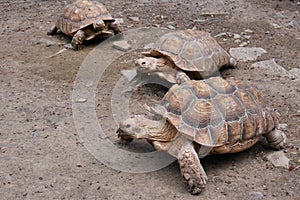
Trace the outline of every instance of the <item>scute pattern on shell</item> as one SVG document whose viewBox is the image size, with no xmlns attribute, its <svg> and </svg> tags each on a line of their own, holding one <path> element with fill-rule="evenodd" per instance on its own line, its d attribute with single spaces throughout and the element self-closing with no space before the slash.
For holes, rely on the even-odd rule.
<svg viewBox="0 0 300 200">
<path fill-rule="evenodd" d="M 61 30 L 64 34 L 71 36 L 77 31 L 89 25 L 98 20 L 114 20 L 104 5 L 96 1 L 90 1 L 80 0 L 68 5 L 64 8 L 63 14 L 59 17 L 59 18 L 56 24 L 56 27 Z"/>
<path fill-rule="evenodd" d="M 176 66 L 183 70 L 188 71 L 199 72 L 202 77 L 207 77 L 214 73 L 220 68 L 225 65 L 229 64 L 230 60 L 230 56 L 217 42 L 209 33 L 202 31 L 193 30 L 187 29 L 189 30 L 177 31 L 166 34 L 160 38 L 156 44 L 154 49 L 150 51 L 150 54 L 154 56 L 162 55 L 166 57 L 174 62 Z"/>
<path fill-rule="evenodd" d="M 180 85 L 174 85 L 163 98 L 163 106 L 167 109 L 167 113 L 163 116 L 182 133 L 191 139 L 200 144 L 213 147 L 221 146 L 225 144 L 240 142 L 257 137 L 274 129 L 278 123 L 278 117 L 275 111 L 268 110 L 264 99 L 256 87 L 249 83 L 244 82 L 231 78 L 226 80 L 219 77 L 214 77 L 200 81 L 191 80 Z"/>
</svg>

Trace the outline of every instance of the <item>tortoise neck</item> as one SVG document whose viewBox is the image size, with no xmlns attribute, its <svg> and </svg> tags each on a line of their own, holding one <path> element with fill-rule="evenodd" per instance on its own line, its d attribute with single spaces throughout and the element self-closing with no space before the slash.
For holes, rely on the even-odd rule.
<svg viewBox="0 0 300 200">
<path fill-rule="evenodd" d="M 177 130 L 173 125 L 168 122 L 164 120 L 159 120 L 161 121 L 153 121 L 152 125 L 148 130 L 149 138 L 147 139 L 155 141 L 168 142 L 172 140 L 176 135 L 177 134 Z"/>
</svg>

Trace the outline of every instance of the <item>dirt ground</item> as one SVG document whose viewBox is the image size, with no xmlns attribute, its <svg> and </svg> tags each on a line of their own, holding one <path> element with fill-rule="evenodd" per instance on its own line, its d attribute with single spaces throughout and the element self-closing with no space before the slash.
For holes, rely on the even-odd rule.
<svg viewBox="0 0 300 200">
<path fill-rule="evenodd" d="M 148 173 L 128 173 L 115 170 L 103 164 L 92 155 L 82 143 L 75 127 L 72 106 L 72 94 L 77 72 L 87 55 L 97 46 L 97 42 L 89 42 L 79 51 L 68 50 L 56 55 L 70 39 L 60 34 L 51 37 L 46 34 L 55 21 L 65 5 L 72 1 L 0 0 L 1 21 L 0 40 L 1 45 L 0 74 L 0 160 L 0 189 L 1 199 L 202 199 L 299 199 L 300 193 L 300 149 L 300 84 L 299 78 L 264 73 L 250 68 L 251 62 L 239 62 L 237 68 L 224 71 L 224 77 L 230 76 L 255 81 L 272 106 L 282 114 L 282 129 L 288 137 L 285 154 L 290 160 L 290 169 L 273 167 L 265 156 L 273 151 L 261 143 L 246 151 L 233 155 L 211 156 L 201 159 L 208 176 L 207 189 L 199 196 L 193 196 L 188 193 L 186 184 L 180 174 L 177 161 L 162 169 Z M 268 51 L 256 61 L 273 59 L 288 71 L 300 67 L 300 2 L 284 0 L 250 1 L 241 0 L 235 1 L 226 0 L 212 1 L 170 0 L 157 1 L 153 0 L 121 1 L 102 1 L 114 17 L 123 19 L 121 26 L 124 32 L 141 27 L 156 27 L 182 29 L 193 28 L 210 32 L 213 36 L 223 33 L 227 34 L 216 38 L 224 49 L 239 46 L 232 34 L 240 34 L 250 28 L 250 37 L 241 39 L 250 47 L 261 47 Z M 105 130 L 114 136 L 117 126 L 111 117 L 110 105 L 113 86 L 121 69 L 130 67 L 131 63 L 124 60 L 133 60 L 136 54 L 126 54 L 113 62 L 114 70 L 106 72 L 99 82 L 96 93 L 96 112 Z M 142 87 L 139 91 L 134 92 L 131 108 L 136 109 L 151 98 L 159 99 L 165 92 L 163 88 L 151 85 Z M 139 17 L 135 22 L 127 17 Z"/>
</svg>

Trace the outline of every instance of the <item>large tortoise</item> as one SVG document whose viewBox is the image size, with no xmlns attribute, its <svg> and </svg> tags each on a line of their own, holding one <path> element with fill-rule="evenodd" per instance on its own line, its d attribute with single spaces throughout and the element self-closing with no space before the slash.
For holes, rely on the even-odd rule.
<svg viewBox="0 0 300 200">
<path fill-rule="evenodd" d="M 164 35 L 156 42 L 150 51 L 141 53 L 145 56 L 135 61 L 138 75 L 145 74 L 152 76 L 156 76 L 172 84 L 176 84 L 176 77 L 178 72 L 184 72 L 192 78 L 195 79 L 205 78 L 209 77 L 218 71 L 223 66 L 236 66 L 236 60 L 229 55 L 209 33 L 203 31 L 187 29 L 188 30 L 183 30 L 171 32 Z"/>
<path fill-rule="evenodd" d="M 286 138 L 284 133 L 277 129 L 278 121 L 278 113 L 266 107 L 266 102 L 261 93 L 253 84 L 232 78 L 226 80 L 219 77 L 213 77 L 203 80 L 188 80 L 180 85 L 176 84 L 166 93 L 160 104 L 151 108 L 155 114 L 153 118 L 141 115 L 134 115 L 120 124 L 117 132 L 119 137 L 123 140 L 130 141 L 133 139 L 146 139 L 158 150 L 163 150 L 178 159 L 182 175 L 187 180 L 191 194 L 199 194 L 204 188 L 207 180 L 207 176 L 200 163 L 199 157 L 201 158 L 209 154 L 215 154 L 234 153 L 242 151 L 249 148 L 255 144 L 263 134 L 266 138 L 270 147 L 277 149 L 284 148 Z"/>
<path fill-rule="evenodd" d="M 56 23 L 47 34 L 51 35 L 55 34 L 59 28 L 65 35 L 73 37 L 71 42 L 72 48 L 77 49 L 79 45 L 83 43 L 84 40 L 90 40 L 99 35 L 113 35 L 121 32 L 121 31 L 117 23 L 115 23 L 115 20 L 108 11 L 104 5 L 96 1 L 78 0 L 71 4 L 67 5 L 64 9 L 62 14 L 59 18 Z"/>
</svg>

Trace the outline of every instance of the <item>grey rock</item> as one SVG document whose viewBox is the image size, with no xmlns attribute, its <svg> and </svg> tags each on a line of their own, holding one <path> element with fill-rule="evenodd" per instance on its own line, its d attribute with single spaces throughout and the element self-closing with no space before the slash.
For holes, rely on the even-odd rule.
<svg viewBox="0 0 300 200">
<path fill-rule="evenodd" d="M 133 80 L 133 79 L 137 74 L 137 73 L 136 69 L 131 69 L 129 70 L 121 70 L 121 74 L 129 81 Z"/>
<path fill-rule="evenodd" d="M 273 152 L 268 155 L 267 154 L 267 159 L 276 167 L 289 168 L 289 159 L 288 159 L 283 151 L 277 151 Z"/>
<path fill-rule="evenodd" d="M 296 78 L 300 78 L 300 69 L 298 68 L 293 68 L 287 72 L 289 72 L 289 74 L 290 74 Z"/>
<path fill-rule="evenodd" d="M 291 76 L 287 70 L 286 70 L 281 66 L 276 63 L 274 59 L 270 59 L 272 60 L 268 60 L 257 62 L 252 64 L 251 67 L 252 68 L 256 70 L 258 70 L 262 73 L 268 74 L 271 75 L 280 76 L 284 76 L 291 77 Z"/>
<path fill-rule="evenodd" d="M 239 61 L 254 61 L 260 56 L 265 53 L 267 53 L 268 52 L 264 49 L 256 47 L 239 47 L 237 48 L 231 48 L 229 51 L 229 52 L 231 56 Z"/>
<path fill-rule="evenodd" d="M 117 41 L 113 42 L 113 47 L 116 49 L 123 51 L 129 51 L 127 50 L 131 49 L 131 45 L 126 41 L 124 40 L 120 40 L 122 41 Z"/>
</svg>

